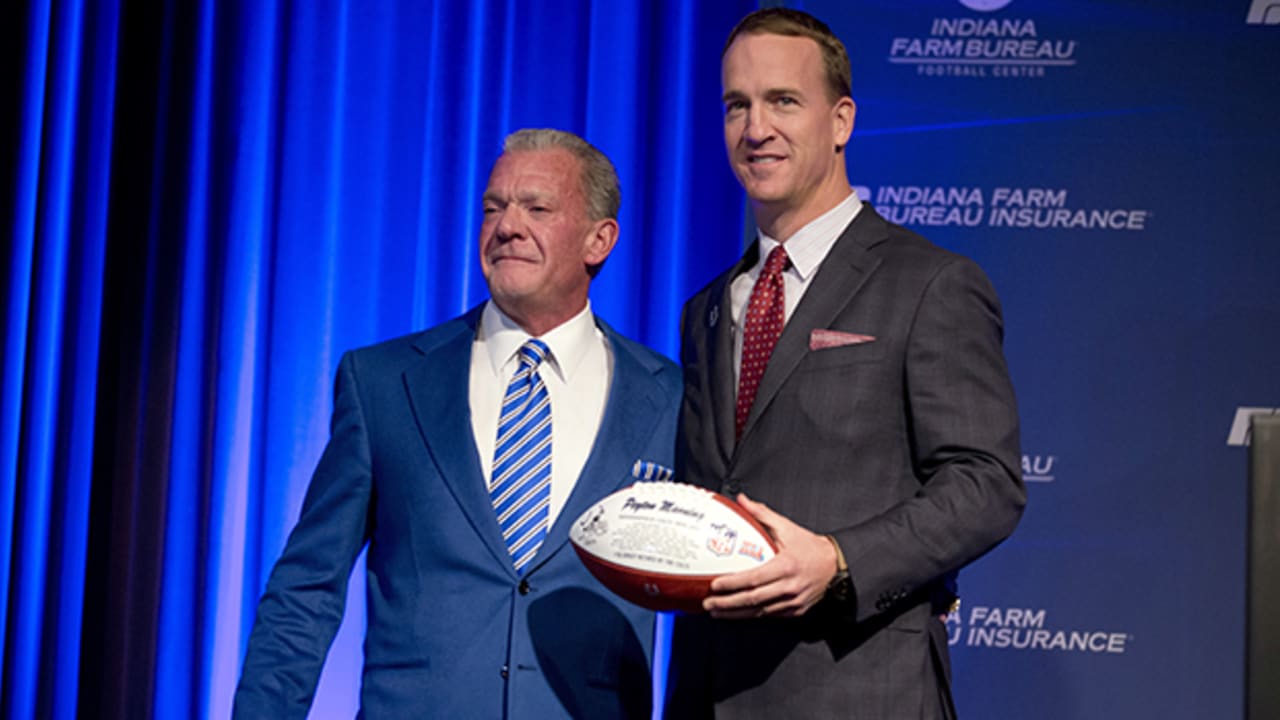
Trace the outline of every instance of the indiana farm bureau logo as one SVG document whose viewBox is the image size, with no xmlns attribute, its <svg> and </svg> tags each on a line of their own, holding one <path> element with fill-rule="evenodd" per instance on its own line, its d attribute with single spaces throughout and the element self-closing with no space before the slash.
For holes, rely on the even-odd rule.
<svg viewBox="0 0 1280 720">
<path fill-rule="evenodd" d="M 888 185 L 875 187 L 861 185 L 854 188 L 861 199 L 872 203 L 878 212 L 891 222 L 910 227 L 971 227 L 1052 230 L 1087 230 L 1133 232 L 1145 230 L 1152 213 L 1146 209 L 1119 205 L 1085 204 L 1073 200 L 1067 188 L 1048 186 L 1041 187 L 934 185 Z"/>
<path fill-rule="evenodd" d="M 1021 455 L 1021 469 L 1024 482 L 1033 483 L 1050 483 L 1056 481 L 1055 468 L 1058 458 L 1054 455 L 1034 454 L 1036 455 Z"/>
<path fill-rule="evenodd" d="M 1131 634 L 1108 628 L 1080 629 L 1057 626 L 1050 622 L 1045 608 L 1029 608 L 974 605 L 961 607 L 949 614 L 946 619 L 949 645 L 1026 652 L 1057 652 L 1104 655 L 1125 653 L 1133 638 Z"/>
<path fill-rule="evenodd" d="M 920 28 L 921 32 L 897 36 L 891 40 L 888 58 L 890 63 L 913 67 L 918 75 L 943 77 L 1006 78 L 1043 77 L 1049 68 L 1069 67 L 1076 64 L 1077 40 L 1056 35 L 1029 17 L 1012 17 L 1005 13 L 993 14 L 1011 4 L 1012 0 L 959 0 L 960 4 L 977 14 L 932 18 L 927 28 Z"/>
<path fill-rule="evenodd" d="M 1266 407 L 1237 407 L 1227 438 L 1227 446 L 1249 446 L 1251 439 L 1251 418 L 1256 415 L 1275 415 L 1280 414 L 1280 408 Z"/>
<path fill-rule="evenodd" d="M 1280 25 L 1280 1 L 1274 0 L 1252 0 L 1246 19 L 1247 23 L 1253 25 Z M 963 1 L 966 5 L 970 3 Z"/>
<path fill-rule="evenodd" d="M 980 12 L 989 12 L 1001 9 L 1010 4 L 1013 0 L 960 0 L 961 4 L 972 10 Z"/>
</svg>

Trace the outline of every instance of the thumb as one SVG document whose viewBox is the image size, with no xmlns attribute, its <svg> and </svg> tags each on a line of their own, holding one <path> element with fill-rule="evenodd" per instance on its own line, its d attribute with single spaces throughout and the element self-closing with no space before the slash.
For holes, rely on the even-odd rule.
<svg viewBox="0 0 1280 720">
<path fill-rule="evenodd" d="M 739 493 L 736 501 L 755 519 L 769 531 L 772 536 L 777 537 L 777 530 L 781 524 L 782 517 L 765 504 L 751 499 L 744 493 Z"/>
</svg>

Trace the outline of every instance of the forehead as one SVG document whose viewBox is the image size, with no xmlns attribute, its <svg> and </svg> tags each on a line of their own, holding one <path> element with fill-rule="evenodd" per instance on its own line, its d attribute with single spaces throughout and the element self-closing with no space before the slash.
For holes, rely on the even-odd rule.
<svg viewBox="0 0 1280 720">
<path fill-rule="evenodd" d="M 766 34 L 745 34 L 737 37 L 725 52 L 722 63 L 722 83 L 724 91 L 748 92 L 754 89 L 784 87 L 822 87 L 824 80 L 824 68 L 818 43 L 810 37 Z"/>
<path fill-rule="evenodd" d="M 576 156 L 561 147 L 544 150 L 521 150 L 505 152 L 496 161 L 489 177 L 488 193 L 517 191 L 565 194 L 576 192 L 578 188 L 579 165 Z"/>
</svg>

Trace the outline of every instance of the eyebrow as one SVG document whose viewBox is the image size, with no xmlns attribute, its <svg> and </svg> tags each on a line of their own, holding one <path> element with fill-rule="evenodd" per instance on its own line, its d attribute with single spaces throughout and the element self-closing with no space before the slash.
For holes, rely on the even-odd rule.
<svg viewBox="0 0 1280 720">
<path fill-rule="evenodd" d="M 763 91 L 762 96 L 766 98 L 774 98 L 783 95 L 790 95 L 800 97 L 804 97 L 799 88 L 792 86 L 779 86 L 777 87 L 770 87 Z M 731 100 L 745 99 L 749 96 L 742 91 L 734 90 L 729 90 L 724 93 L 722 97 L 722 102 L 727 102 Z"/>
<path fill-rule="evenodd" d="M 550 203 L 555 200 L 555 196 L 551 193 L 540 191 L 525 191 L 516 195 L 513 201 L 523 204 L 539 203 L 544 204 Z M 512 202 L 501 194 L 487 189 L 482 195 L 482 202 L 507 203 Z"/>
<path fill-rule="evenodd" d="M 781 86 L 767 89 L 764 94 L 766 98 L 771 99 L 783 96 L 789 96 L 802 99 L 806 96 L 798 87 L 790 86 Z"/>
<path fill-rule="evenodd" d="M 524 204 L 549 204 L 554 198 L 553 194 L 539 191 L 528 191 L 519 194 L 516 198 L 517 201 Z"/>
</svg>

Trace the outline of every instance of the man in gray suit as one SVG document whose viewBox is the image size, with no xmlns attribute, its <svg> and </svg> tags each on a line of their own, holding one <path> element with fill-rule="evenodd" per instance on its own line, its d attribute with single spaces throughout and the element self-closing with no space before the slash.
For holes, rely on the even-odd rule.
<svg viewBox="0 0 1280 720">
<path fill-rule="evenodd" d="M 995 546 L 1013 530 L 1025 505 L 1015 403 L 1002 350 L 1002 322 L 996 294 L 977 265 L 885 220 L 853 193 L 846 175 L 845 148 L 855 123 L 848 55 L 826 25 L 801 11 L 771 8 L 750 14 L 732 31 L 722 56 L 724 127 L 729 160 L 752 205 L 760 236 L 740 261 L 687 302 L 681 327 L 685 388 L 677 448 L 677 474 L 687 481 L 734 496 L 772 532 L 781 551 L 770 564 L 715 580 L 703 614 L 678 617 L 675 628 L 667 717 L 784 718 L 953 718 L 944 615 L 956 599 L 955 572 Z"/>
</svg>

